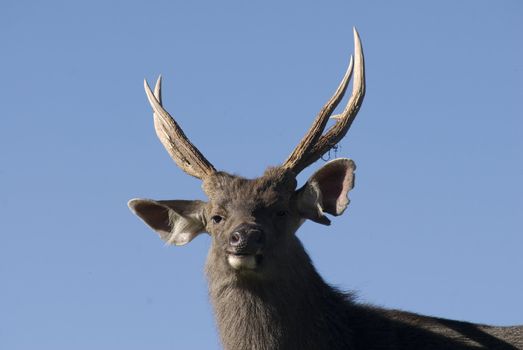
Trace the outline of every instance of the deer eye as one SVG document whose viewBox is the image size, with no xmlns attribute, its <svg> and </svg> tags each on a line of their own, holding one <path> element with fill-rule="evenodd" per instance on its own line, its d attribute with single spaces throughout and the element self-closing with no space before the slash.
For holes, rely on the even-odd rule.
<svg viewBox="0 0 523 350">
<path fill-rule="evenodd" d="M 211 217 L 212 222 L 215 224 L 216 224 L 220 223 L 223 219 L 223 217 L 219 215 L 215 215 Z"/>
<path fill-rule="evenodd" d="M 287 215 L 287 211 L 283 210 L 278 211 L 276 212 L 276 216 L 281 217 L 283 217 Z"/>
</svg>

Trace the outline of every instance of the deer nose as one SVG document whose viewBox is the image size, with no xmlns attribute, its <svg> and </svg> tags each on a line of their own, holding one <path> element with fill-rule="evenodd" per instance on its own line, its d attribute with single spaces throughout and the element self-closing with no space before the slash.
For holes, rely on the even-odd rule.
<svg viewBox="0 0 523 350">
<path fill-rule="evenodd" d="M 259 227 L 250 225 L 240 225 L 230 234 L 229 239 L 229 246 L 234 254 L 245 254 L 247 255 L 254 254 L 263 247 L 265 240 L 265 236 L 263 232 Z"/>
</svg>

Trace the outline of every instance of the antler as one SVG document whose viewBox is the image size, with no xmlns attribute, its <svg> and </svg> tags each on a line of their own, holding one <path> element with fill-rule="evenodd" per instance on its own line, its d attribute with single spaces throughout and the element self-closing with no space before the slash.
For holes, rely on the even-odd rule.
<svg viewBox="0 0 523 350">
<path fill-rule="evenodd" d="M 314 162 L 335 145 L 345 136 L 356 116 L 364 99 L 365 91 L 364 59 L 359 35 L 354 27 L 355 59 L 351 56 L 348 68 L 340 84 L 334 94 L 319 112 L 308 132 L 283 164 L 282 167 L 290 170 L 297 174 Z M 197 178 L 202 179 L 216 172 L 214 167 L 188 139 L 183 131 L 172 117 L 162 106 L 161 89 L 161 75 L 158 79 L 153 93 L 144 79 L 144 87 L 153 111 L 155 129 L 158 137 L 170 155 L 179 167 L 188 174 Z M 353 91 L 348 103 L 342 113 L 334 117 L 337 121 L 324 135 L 323 132 L 329 119 L 346 92 L 346 91 L 354 70 L 354 76 Z"/>
<path fill-rule="evenodd" d="M 340 84 L 334 94 L 319 112 L 311 127 L 308 132 L 283 164 L 282 167 L 292 170 L 296 175 L 318 159 L 341 140 L 345 136 L 356 116 L 363 101 L 365 93 L 365 83 L 364 60 L 361 42 L 357 31 L 354 27 L 354 36 L 355 56 L 354 63 L 351 55 L 348 68 Z M 325 128 L 329 118 L 343 97 L 345 93 L 353 71 L 354 68 L 354 78 L 352 94 L 344 110 L 340 115 L 336 115 L 337 122 L 323 135 L 322 134 Z"/>
<path fill-rule="evenodd" d="M 159 76 L 153 94 L 146 80 L 144 80 L 144 87 L 150 104 L 153 110 L 154 124 L 157 135 L 171 157 L 182 170 L 188 174 L 197 178 L 202 179 L 217 171 L 213 166 L 189 140 L 185 135 L 183 131 L 170 114 L 162 107 L 161 88 L 161 76 Z"/>
</svg>

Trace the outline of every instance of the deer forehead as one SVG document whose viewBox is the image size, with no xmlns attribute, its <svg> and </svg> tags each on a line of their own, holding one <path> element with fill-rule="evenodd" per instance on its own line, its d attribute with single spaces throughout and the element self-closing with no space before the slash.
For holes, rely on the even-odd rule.
<svg viewBox="0 0 523 350">
<path fill-rule="evenodd" d="M 278 205 L 279 203 L 286 204 L 294 192 L 296 185 L 296 181 L 292 175 L 278 169 L 269 169 L 263 176 L 255 179 L 248 179 L 222 172 L 217 173 L 204 181 L 203 188 L 209 199 L 212 207 L 227 209 L 240 209 L 252 211 L 256 209 Z"/>
</svg>

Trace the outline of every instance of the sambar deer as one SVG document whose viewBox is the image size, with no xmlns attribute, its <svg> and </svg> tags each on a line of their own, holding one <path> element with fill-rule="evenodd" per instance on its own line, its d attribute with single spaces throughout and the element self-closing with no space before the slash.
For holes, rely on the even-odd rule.
<svg viewBox="0 0 523 350">
<path fill-rule="evenodd" d="M 419 315 L 402 311 L 385 309 L 357 303 L 348 293 L 344 293 L 327 284 L 317 272 L 295 232 L 306 219 L 325 225 L 331 223 L 326 214 L 340 216 L 349 205 L 348 192 L 353 188 L 355 165 L 351 159 L 336 159 L 327 163 L 312 175 L 302 187 L 297 189 L 297 175 L 327 152 L 343 138 L 354 120 L 365 96 L 364 58 L 358 33 L 354 30 L 355 54 L 337 90 L 320 111 L 308 132 L 281 166 L 268 168 L 260 178 L 248 179 L 217 170 L 188 139 L 177 123 L 162 106 L 160 77 L 153 93 L 145 81 L 145 91 L 153 110 L 155 130 L 161 142 L 179 167 L 188 174 L 200 179 L 209 201 L 132 199 L 128 207 L 169 244 L 184 245 L 203 232 L 210 234 L 212 242 L 206 265 L 210 294 L 223 347 L 230 350 L 259 349 L 330 349 L 523 349 L 523 327 L 494 327 Z M 328 120 L 344 95 L 353 74 L 354 78 L 352 94 L 343 112 L 335 117 L 336 123 L 324 133 Z"/>
</svg>

